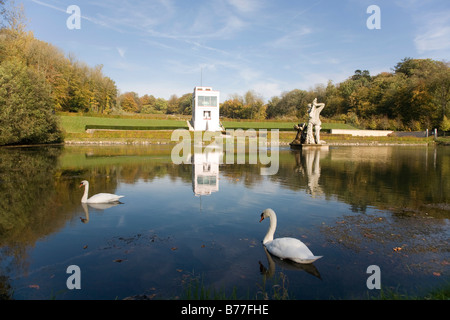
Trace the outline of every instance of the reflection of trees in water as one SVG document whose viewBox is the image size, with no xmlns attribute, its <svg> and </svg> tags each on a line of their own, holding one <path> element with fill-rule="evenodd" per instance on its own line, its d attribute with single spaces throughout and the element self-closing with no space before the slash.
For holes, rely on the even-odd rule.
<svg viewBox="0 0 450 320">
<path fill-rule="evenodd" d="M 340 200 L 349 204 L 357 212 L 365 212 L 366 208 L 371 205 L 416 208 L 419 204 L 440 203 L 450 203 L 450 195 L 445 191 L 450 189 L 450 180 L 442 178 L 450 175 L 450 155 L 449 151 L 423 148 L 416 149 L 388 147 L 356 147 L 352 148 L 331 148 L 327 153 L 322 150 L 286 151 L 281 150 L 279 172 L 275 175 L 266 177 L 260 176 L 261 165 L 240 164 L 220 165 L 220 173 L 229 183 L 242 184 L 250 188 L 256 187 L 267 178 L 290 190 L 304 190 L 313 195 L 322 195 L 326 198 L 336 197 Z M 100 184 L 109 176 L 131 184 L 140 179 L 149 183 L 158 178 L 168 177 L 173 181 L 180 180 L 190 184 L 192 177 L 192 169 L 190 165 L 174 165 L 170 159 L 170 147 L 160 148 L 141 148 L 107 147 L 100 148 L 87 147 L 83 148 L 69 148 L 69 155 L 78 154 L 84 170 L 88 170 L 90 176 L 99 178 L 97 182 L 99 191 L 116 186 L 108 183 Z M 64 165 L 65 170 L 70 169 L 69 165 Z"/>
<path fill-rule="evenodd" d="M 54 179 L 60 152 L 60 148 L 33 149 L 3 149 L 0 155 L 0 192 L 2 196 L 0 203 L 0 241 L 1 245 L 9 244 L 11 248 L 32 244 L 40 236 L 43 229 L 50 229 L 55 217 L 55 207 L 58 203 L 54 200 L 56 193 Z M 12 239 L 17 239 L 16 234 L 20 234 L 20 240 L 8 241 Z"/>
<path fill-rule="evenodd" d="M 2 263 L 5 269 L 0 272 L 5 275 L 9 269 L 23 270 L 27 268 L 25 256 L 28 247 L 32 247 L 37 240 L 65 223 L 65 219 L 58 219 L 58 203 L 54 180 L 55 173 L 60 152 L 60 148 L 38 148 L 16 149 L 3 148 L 0 154 L 0 193 L 2 197 L 0 204 L 0 243 L 1 251 L 0 260 L 6 261 L 6 265 Z M 0 287 L 8 289 L 8 283 L 1 283 Z M 0 281 L 7 281 L 7 276 L 1 276 Z"/>
<path fill-rule="evenodd" d="M 445 157 L 449 160 L 448 152 L 441 155 L 437 162 L 428 161 L 430 149 L 384 148 L 372 147 L 374 148 L 359 148 L 359 153 L 352 157 L 348 149 L 332 150 L 330 158 L 321 162 L 322 176 L 321 184 L 325 192 L 337 195 L 340 200 L 350 204 L 355 210 L 364 212 L 369 205 L 385 209 L 396 208 L 412 208 L 416 209 L 425 204 L 432 203 L 449 203 L 450 195 L 444 191 L 450 189 L 450 182 L 445 180 L 445 170 L 449 170 L 450 161 L 443 161 Z"/>
<path fill-rule="evenodd" d="M 220 174 L 227 183 L 242 184 L 249 188 L 255 188 L 266 179 L 276 182 L 284 188 L 296 191 L 303 190 L 313 196 L 322 196 L 327 199 L 334 198 L 349 204 L 354 212 L 365 212 L 369 206 L 375 206 L 383 209 L 402 208 L 419 209 L 430 204 L 444 204 L 450 202 L 450 194 L 444 190 L 450 190 L 450 181 L 443 178 L 450 175 L 450 152 L 441 152 L 434 153 L 433 149 L 422 148 L 418 150 L 389 147 L 360 147 L 358 148 L 343 148 L 331 149 L 327 152 L 322 150 L 294 151 L 280 151 L 280 167 L 276 175 L 266 177 L 259 175 L 262 165 L 238 164 L 223 164 L 219 166 Z M 168 150 L 159 152 L 154 156 L 136 163 L 123 162 L 116 174 L 123 181 L 132 183 L 140 179 L 149 182 L 157 178 L 168 177 L 173 181 L 180 179 L 184 182 L 191 183 L 192 169 L 190 165 L 175 165 L 166 157 Z M 442 206 L 435 208 L 425 208 L 433 214 L 442 215 Z"/>
<path fill-rule="evenodd" d="M 445 190 L 450 190 L 450 180 L 443 178 L 450 176 L 450 152 L 441 149 L 436 155 L 433 149 L 404 149 L 392 147 L 381 148 L 377 147 L 360 147 L 353 150 L 346 148 L 329 149 L 329 152 L 321 152 L 320 157 L 313 151 L 280 152 L 280 166 L 278 174 L 269 178 L 290 190 L 304 190 L 312 194 L 322 195 L 327 199 L 335 197 L 341 201 L 349 204 L 354 212 L 366 212 L 367 207 L 374 206 L 384 209 L 401 208 L 407 208 L 411 210 L 425 209 L 432 214 L 442 216 L 444 205 L 438 205 L 431 209 L 430 204 L 442 204 L 450 203 L 450 194 Z"/>
</svg>

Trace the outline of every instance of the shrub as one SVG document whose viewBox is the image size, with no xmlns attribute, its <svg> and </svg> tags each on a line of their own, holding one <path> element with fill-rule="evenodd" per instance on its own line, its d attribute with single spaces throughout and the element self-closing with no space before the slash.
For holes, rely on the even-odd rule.
<svg viewBox="0 0 450 320">
<path fill-rule="evenodd" d="M 0 64 L 0 145 L 25 144 L 52 143 L 62 141 L 63 137 L 58 125 L 57 119 L 54 113 L 54 105 L 51 95 L 51 91 L 44 77 L 26 66 L 22 63 L 16 60 L 4 61 Z"/>
</svg>

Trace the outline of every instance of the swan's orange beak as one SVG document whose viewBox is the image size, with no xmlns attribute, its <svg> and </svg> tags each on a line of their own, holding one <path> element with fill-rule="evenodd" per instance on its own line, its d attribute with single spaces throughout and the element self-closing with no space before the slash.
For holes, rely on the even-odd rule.
<svg viewBox="0 0 450 320">
<path fill-rule="evenodd" d="M 83 185 L 82 182 L 79 186 L 80 189 Z"/>
<path fill-rule="evenodd" d="M 264 219 L 263 213 L 262 215 L 261 213 L 261 218 L 259 222 L 263 221 Z"/>
</svg>

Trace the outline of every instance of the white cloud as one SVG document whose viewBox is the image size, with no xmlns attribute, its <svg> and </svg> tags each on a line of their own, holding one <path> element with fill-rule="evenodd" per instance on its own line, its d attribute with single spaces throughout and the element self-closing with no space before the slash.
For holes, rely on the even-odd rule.
<svg viewBox="0 0 450 320">
<path fill-rule="evenodd" d="M 447 6 L 443 9 L 439 1 L 429 0 L 397 0 L 393 2 L 410 15 L 413 22 L 413 42 L 418 54 L 423 55 L 429 58 L 441 56 L 441 58 L 444 58 L 450 54 L 450 11 Z"/>
<path fill-rule="evenodd" d="M 262 5 L 262 1 L 254 0 L 228 0 L 228 3 L 238 10 L 239 12 L 246 13 L 253 12 L 260 9 Z"/>
<path fill-rule="evenodd" d="M 419 54 L 428 53 L 434 51 L 445 51 L 450 49 L 450 11 L 430 14 L 418 19 L 418 32 L 414 40 L 416 48 Z"/>
<path fill-rule="evenodd" d="M 253 90 L 258 93 L 261 94 L 266 101 L 270 99 L 275 96 L 280 96 L 283 91 L 279 82 L 258 82 L 253 85 Z"/>
<path fill-rule="evenodd" d="M 278 49 L 281 47 L 291 47 L 295 46 L 296 47 L 300 45 L 304 45 L 303 41 L 302 40 L 303 37 L 312 33 L 312 29 L 308 27 L 301 27 L 301 28 L 285 34 L 277 39 L 268 43 L 268 46 L 273 47 Z"/>
<path fill-rule="evenodd" d="M 430 51 L 438 51 L 443 50 L 450 49 L 450 27 L 444 27 L 446 28 L 434 29 L 428 30 L 427 32 L 419 34 L 414 40 L 417 49 L 420 54 Z"/>
<path fill-rule="evenodd" d="M 125 57 L 126 50 L 127 49 L 122 47 L 118 47 L 116 48 L 120 56 L 123 58 Z"/>
</svg>

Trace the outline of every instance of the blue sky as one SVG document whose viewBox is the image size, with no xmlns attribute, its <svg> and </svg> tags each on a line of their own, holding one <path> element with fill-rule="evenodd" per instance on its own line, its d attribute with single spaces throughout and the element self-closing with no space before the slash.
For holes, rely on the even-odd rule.
<svg viewBox="0 0 450 320">
<path fill-rule="evenodd" d="M 140 95 L 149 94 L 168 99 L 173 93 L 179 96 L 193 91 L 193 87 L 202 84 L 221 91 L 221 101 L 233 94 L 242 94 L 252 89 L 266 99 L 294 89 L 308 90 L 318 84 L 326 84 L 330 80 L 338 83 L 352 75 L 356 69 L 369 70 L 372 75 L 390 70 L 405 57 L 450 60 L 450 0 L 312 0 L 308 1 L 264 0 L 201 0 L 197 1 L 177 0 L 69 0 L 65 1 L 47 0 L 23 0 L 29 28 L 38 39 L 49 42 L 91 66 L 102 64 L 104 74 L 114 80 L 121 92 L 134 91 Z M 77 5 L 81 12 L 81 29 L 68 29 L 65 23 L 70 16 L 66 11 L 70 5 Z M 377 5 L 381 12 L 381 29 L 370 30 L 365 23 L 371 15 L 366 9 L 371 5 Z"/>
</svg>

